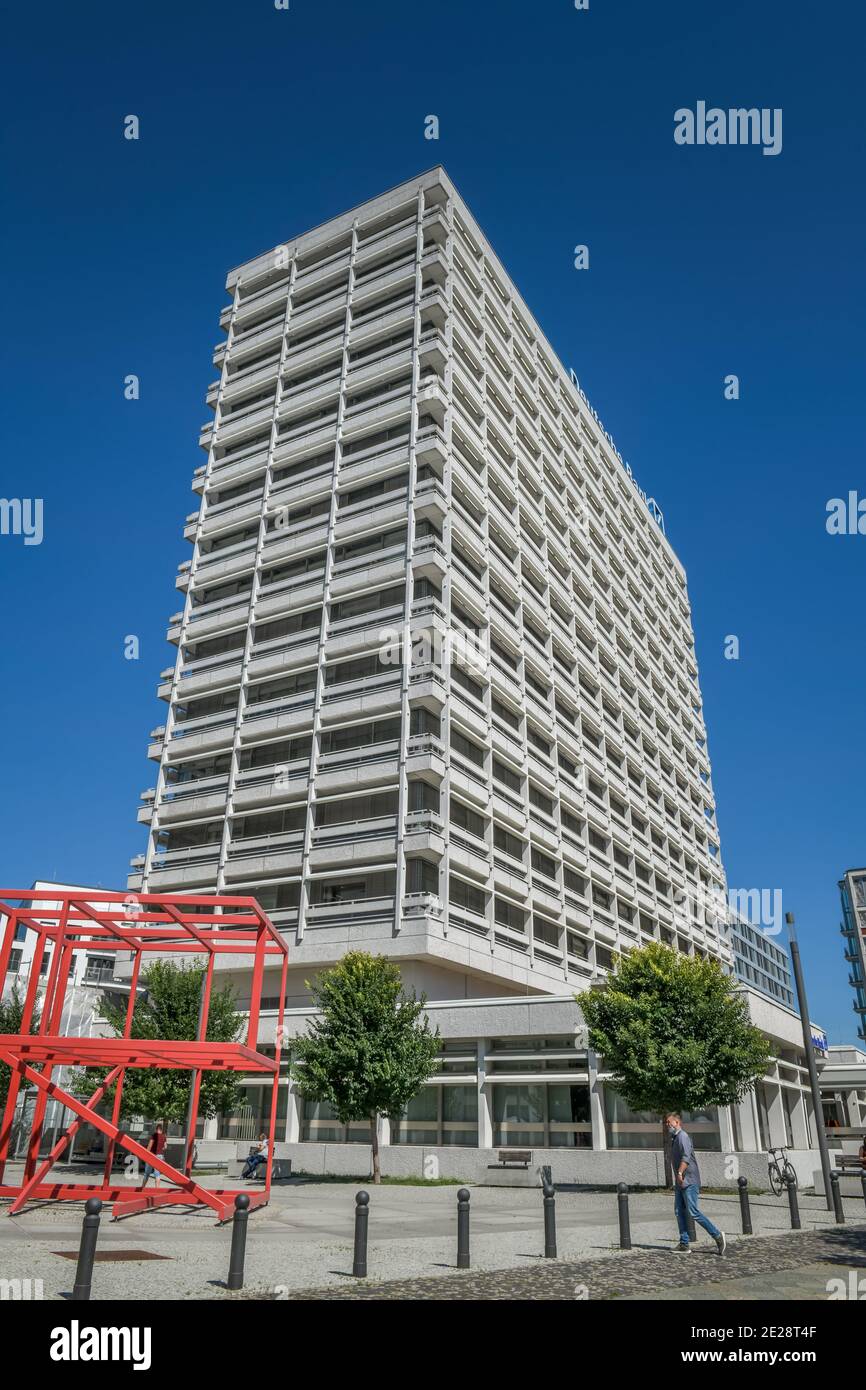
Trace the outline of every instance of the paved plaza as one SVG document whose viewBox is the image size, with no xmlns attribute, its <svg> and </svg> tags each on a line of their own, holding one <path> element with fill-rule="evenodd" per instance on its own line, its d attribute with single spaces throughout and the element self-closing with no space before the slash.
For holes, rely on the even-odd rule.
<svg viewBox="0 0 866 1390">
<path fill-rule="evenodd" d="M 683 1286 L 695 1289 L 694 1297 L 827 1297 L 825 1268 L 838 1262 L 843 1274 L 866 1263 L 866 1213 L 862 1199 L 846 1200 L 847 1226 L 837 1228 L 821 1199 L 801 1193 L 802 1233 L 791 1233 L 787 1202 L 766 1194 L 751 1197 L 754 1237 L 742 1238 L 737 1194 L 706 1195 L 703 1208 L 730 1238 L 729 1252 L 722 1258 L 701 1230 L 696 1248 L 686 1258 L 671 1253 L 676 1234 L 670 1194 L 641 1191 L 630 1196 L 633 1251 L 620 1252 L 615 1192 L 560 1189 L 556 1199 L 558 1260 L 544 1260 L 542 1193 L 537 1189 L 471 1187 L 471 1271 L 456 1273 L 456 1186 L 421 1187 L 294 1180 L 274 1187 L 270 1206 L 250 1214 L 243 1295 L 225 1291 L 231 1228 L 215 1226 L 212 1213 L 170 1207 L 112 1222 L 107 1212 L 101 1222 L 92 1299 L 348 1298 L 525 1299 L 593 1298 L 674 1297 Z M 72 1287 L 83 1206 L 66 1203 L 34 1205 L 10 1219 L 7 1202 L 0 1207 L 0 1279 L 41 1279 L 44 1298 L 65 1298 Z M 371 1192 L 367 1282 L 351 1277 L 354 1199 L 362 1186 Z M 785 1279 L 807 1281 L 809 1293 L 785 1294 Z M 728 1285 L 728 1294 L 702 1292 L 704 1286 Z M 818 1269 L 807 1275 L 795 1273 L 813 1265 Z"/>
</svg>

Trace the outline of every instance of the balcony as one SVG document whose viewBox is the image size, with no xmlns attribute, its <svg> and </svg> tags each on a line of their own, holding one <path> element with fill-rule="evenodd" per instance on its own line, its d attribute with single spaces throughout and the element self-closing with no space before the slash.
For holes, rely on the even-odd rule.
<svg viewBox="0 0 866 1390">
<path fill-rule="evenodd" d="M 440 585 L 448 570 L 447 554 L 441 542 L 431 535 L 415 540 L 411 563 L 414 577 L 425 577 L 431 579 L 435 584 Z"/>
</svg>

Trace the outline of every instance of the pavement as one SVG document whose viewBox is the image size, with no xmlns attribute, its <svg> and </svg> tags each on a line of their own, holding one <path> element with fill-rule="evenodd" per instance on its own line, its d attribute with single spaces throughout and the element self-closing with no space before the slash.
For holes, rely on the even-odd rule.
<svg viewBox="0 0 866 1390">
<path fill-rule="evenodd" d="M 714 1245 L 699 1229 L 697 1246 L 688 1257 L 672 1253 L 676 1232 L 670 1193 L 634 1192 L 630 1199 L 632 1252 L 619 1251 L 616 1193 L 560 1188 L 556 1201 L 558 1260 L 544 1259 L 542 1193 L 535 1189 L 471 1187 L 471 1271 L 456 1272 L 456 1186 L 419 1187 L 293 1180 L 273 1187 L 269 1206 L 250 1213 L 243 1292 L 230 1294 L 225 1288 L 232 1226 L 216 1226 L 211 1212 L 167 1207 L 112 1222 L 107 1211 L 100 1225 L 92 1300 L 410 1298 L 456 1299 L 679 1298 L 687 1286 L 694 1298 L 828 1297 L 826 1281 L 866 1265 L 866 1213 L 862 1199 L 846 1200 L 847 1226 L 836 1227 L 821 1198 L 800 1194 L 803 1232 L 791 1232 L 787 1201 L 768 1194 L 751 1197 L 753 1237 L 741 1237 L 737 1195 L 704 1195 L 702 1208 L 729 1237 L 729 1251 L 720 1259 Z M 74 1280 L 80 1235 L 83 1203 L 36 1203 L 10 1219 L 7 1200 L 0 1204 L 0 1280 L 38 1279 L 45 1299 L 67 1298 Z M 371 1193 L 367 1281 L 352 1278 L 354 1196 L 363 1187 Z M 719 1284 L 726 1292 L 706 1292 Z"/>
</svg>

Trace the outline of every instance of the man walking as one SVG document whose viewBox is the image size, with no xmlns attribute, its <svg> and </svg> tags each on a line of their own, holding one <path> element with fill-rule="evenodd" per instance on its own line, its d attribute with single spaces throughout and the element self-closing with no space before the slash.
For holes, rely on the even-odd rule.
<svg viewBox="0 0 866 1390">
<path fill-rule="evenodd" d="M 672 1164 L 675 1186 L 675 1210 L 679 1233 L 678 1253 L 690 1253 L 687 1214 L 691 1216 L 695 1222 L 703 1227 L 715 1242 L 720 1255 L 724 1254 L 726 1247 L 726 1236 L 699 1210 L 700 1184 L 700 1173 L 691 1139 L 683 1128 L 680 1113 L 672 1112 L 665 1115 L 665 1122 L 672 1139 Z"/>
</svg>

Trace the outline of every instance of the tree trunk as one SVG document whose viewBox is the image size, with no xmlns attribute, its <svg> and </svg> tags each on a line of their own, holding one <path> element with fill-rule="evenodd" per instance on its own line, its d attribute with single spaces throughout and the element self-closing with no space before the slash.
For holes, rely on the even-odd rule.
<svg viewBox="0 0 866 1390">
<path fill-rule="evenodd" d="M 378 1125 L 378 1114 L 370 1115 L 373 1182 L 376 1186 L 381 1183 Z"/>
<path fill-rule="evenodd" d="M 662 1122 L 662 1142 L 665 1186 L 669 1189 L 674 1188 L 674 1182 L 672 1160 L 672 1138 L 663 1119 Z"/>
</svg>

